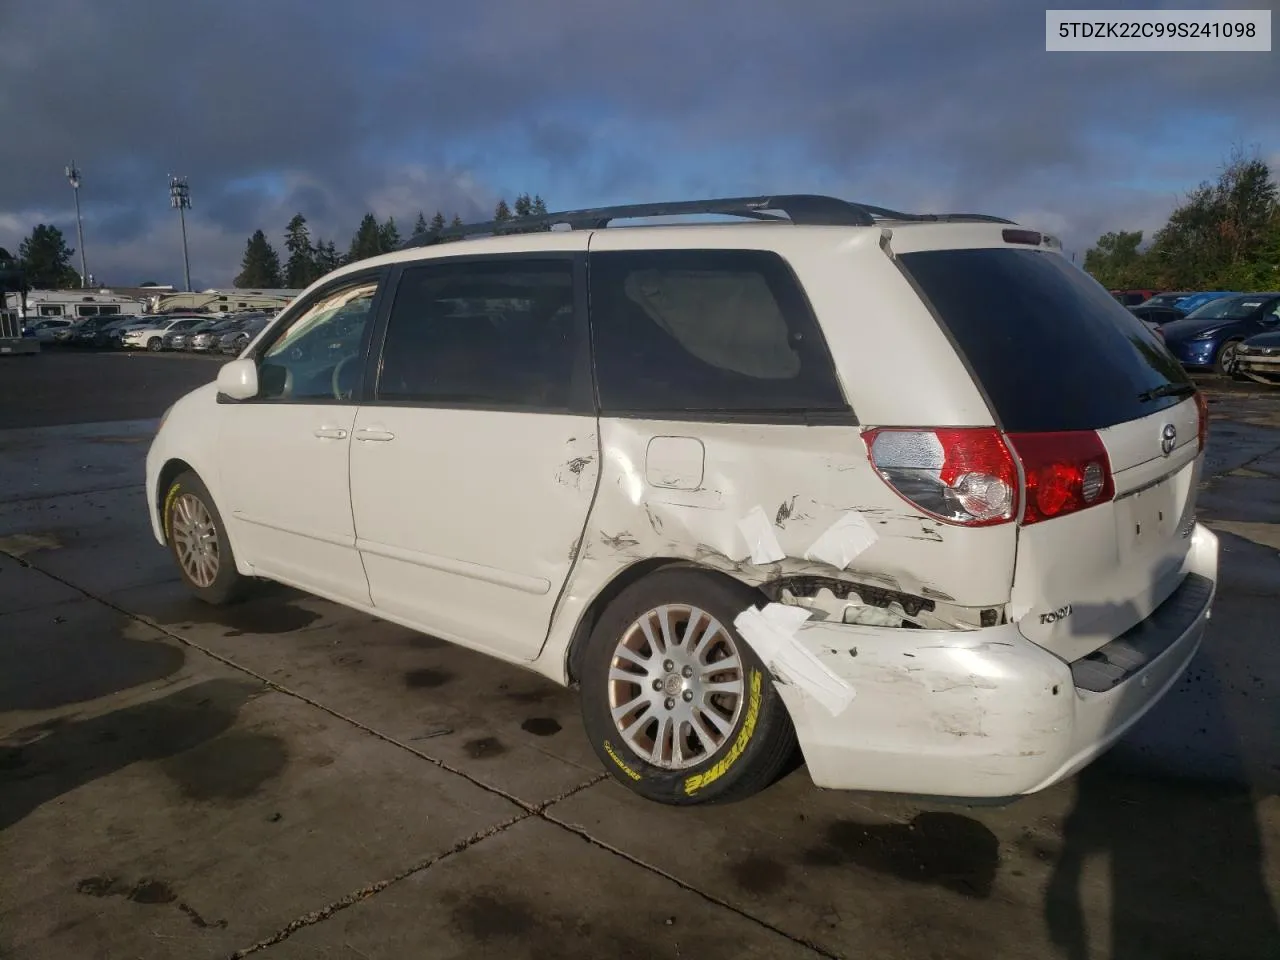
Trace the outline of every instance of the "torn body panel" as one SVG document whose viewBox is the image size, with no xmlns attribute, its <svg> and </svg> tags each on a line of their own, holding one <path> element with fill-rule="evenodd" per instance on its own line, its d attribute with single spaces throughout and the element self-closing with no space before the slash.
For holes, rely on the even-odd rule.
<svg viewBox="0 0 1280 960">
<path fill-rule="evenodd" d="M 627 567 L 657 558 L 695 563 L 774 593 L 774 598 L 823 612 L 821 597 L 802 597 L 805 578 L 821 578 L 838 592 L 845 583 L 855 590 L 825 605 L 825 616 L 842 618 L 846 607 L 859 606 L 901 614 L 905 625 L 969 630 L 982 624 L 981 610 L 1007 605 L 1016 543 L 1007 529 L 955 529 L 913 510 L 875 474 L 856 426 L 696 424 L 696 446 L 680 433 L 694 431 L 689 423 L 601 418 L 600 480 L 587 527 L 537 668 L 557 679 L 565 679 L 565 656 L 580 619 L 592 600 Z M 849 616 L 880 618 L 869 610 Z M 974 554 L 984 557 L 982 565 L 970 562 Z M 813 549 L 824 542 L 838 549 Z"/>
</svg>

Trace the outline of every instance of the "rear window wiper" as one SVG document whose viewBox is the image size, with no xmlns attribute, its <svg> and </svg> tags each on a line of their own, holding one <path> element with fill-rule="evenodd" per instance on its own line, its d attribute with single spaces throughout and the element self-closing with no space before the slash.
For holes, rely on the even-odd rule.
<svg viewBox="0 0 1280 960">
<path fill-rule="evenodd" d="M 1142 392 L 1136 397 L 1141 403 L 1164 397 L 1182 397 L 1194 395 L 1197 389 L 1191 384 L 1181 384 L 1167 383 Z"/>
</svg>

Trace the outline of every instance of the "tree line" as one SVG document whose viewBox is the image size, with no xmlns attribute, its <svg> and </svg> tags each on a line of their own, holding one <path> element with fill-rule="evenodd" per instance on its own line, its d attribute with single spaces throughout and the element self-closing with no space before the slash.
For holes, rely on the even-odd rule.
<svg viewBox="0 0 1280 960">
<path fill-rule="evenodd" d="M 312 238 L 306 218 L 298 212 L 289 222 L 283 235 L 286 258 L 284 262 L 261 229 L 256 230 L 247 241 L 240 272 L 233 282 L 237 288 L 262 289 L 282 288 L 301 289 L 340 266 L 396 250 L 402 243 L 400 229 L 393 216 L 380 223 L 372 212 L 365 214 L 353 235 L 346 253 L 340 253 L 333 242 Z M 549 211 L 541 196 L 522 193 L 509 206 L 505 199 L 498 199 L 493 216 L 494 221 L 512 221 L 524 217 L 544 215 Z M 449 222 L 438 209 L 430 221 L 419 211 L 410 238 L 426 237 L 437 239 L 449 227 L 460 227 L 464 221 L 455 214 Z"/>
<path fill-rule="evenodd" d="M 1280 289 L 1280 192 L 1267 162 L 1236 151 L 1228 158 L 1215 182 L 1205 181 L 1188 195 L 1144 248 L 1144 231 L 1117 231 L 1104 234 L 1085 255 L 1084 269 L 1109 289 L 1214 290 L 1266 291 Z"/>
</svg>

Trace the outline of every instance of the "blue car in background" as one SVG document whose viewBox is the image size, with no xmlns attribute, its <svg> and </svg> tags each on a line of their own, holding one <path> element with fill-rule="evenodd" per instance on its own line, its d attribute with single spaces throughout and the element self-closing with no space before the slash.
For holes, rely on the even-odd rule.
<svg viewBox="0 0 1280 960">
<path fill-rule="evenodd" d="M 1269 292 L 1224 297 L 1205 304 L 1182 319 L 1164 324 L 1161 330 L 1166 346 L 1185 367 L 1195 369 L 1212 369 L 1219 373 L 1230 373 L 1234 370 L 1236 354 L 1239 344 L 1250 337 L 1280 327 L 1280 293 Z"/>
<path fill-rule="evenodd" d="M 1243 295 L 1243 291 L 1204 291 L 1184 295 L 1172 304 L 1185 313 L 1190 313 L 1206 304 L 1222 298 Z"/>
</svg>

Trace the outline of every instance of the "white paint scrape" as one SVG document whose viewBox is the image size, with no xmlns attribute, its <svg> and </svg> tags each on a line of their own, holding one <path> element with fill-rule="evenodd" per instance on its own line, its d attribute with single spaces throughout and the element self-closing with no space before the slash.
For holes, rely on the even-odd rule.
<svg viewBox="0 0 1280 960">
<path fill-rule="evenodd" d="M 817 539 L 805 554 L 805 559 L 826 563 L 843 570 L 858 556 L 879 540 L 873 528 L 858 511 L 846 511 Z"/>
<path fill-rule="evenodd" d="M 734 621 L 735 627 L 769 669 L 783 681 L 794 685 L 817 701 L 834 716 L 838 716 L 849 706 L 855 695 L 854 690 L 797 640 L 796 635 L 810 615 L 810 611 L 794 606 L 770 602 L 762 609 L 748 607 Z"/>
<path fill-rule="evenodd" d="M 785 555 L 778 542 L 771 522 L 761 506 L 757 505 L 738 522 L 738 526 L 748 546 L 750 558 L 753 564 L 759 565 L 778 561 L 784 559 Z"/>
</svg>

